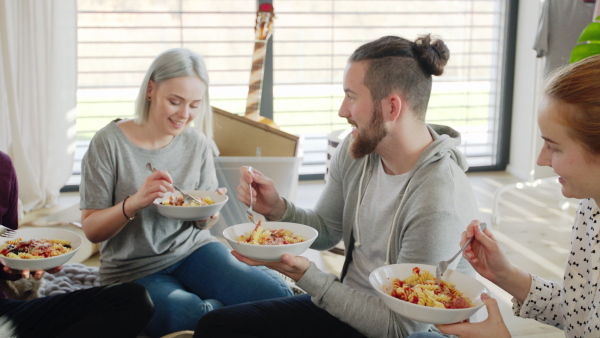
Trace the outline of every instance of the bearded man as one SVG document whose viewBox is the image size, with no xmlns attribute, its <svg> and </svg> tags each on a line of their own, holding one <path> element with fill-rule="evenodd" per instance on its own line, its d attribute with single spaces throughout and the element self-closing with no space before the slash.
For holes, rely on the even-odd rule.
<svg viewBox="0 0 600 338">
<path fill-rule="evenodd" d="M 284 255 L 280 262 L 258 262 L 233 252 L 238 259 L 250 265 L 265 265 L 292 278 L 308 294 L 227 307 L 210 312 L 199 321 L 195 337 L 404 337 L 416 331 L 438 330 L 432 325 L 411 321 L 393 312 L 385 306 L 368 282 L 369 274 L 380 266 L 397 263 L 421 263 L 433 265 L 452 256 L 458 248 L 461 234 L 469 223 L 480 216 L 471 187 L 465 174 L 467 168 L 466 159 L 457 149 L 459 134 L 450 128 L 425 124 L 425 118 L 432 85 L 432 75 L 441 75 L 450 55 L 444 41 L 425 35 L 413 42 L 400 37 L 387 36 L 361 46 L 350 57 L 344 73 L 343 86 L 345 97 L 338 113 L 356 128 L 340 145 L 331 160 L 330 177 L 314 210 L 303 209 L 280 197 L 271 181 L 256 170 L 251 173 L 243 166 L 237 198 L 248 205 L 251 193 L 255 201 L 254 210 L 264 215 L 267 219 L 306 224 L 318 230 L 319 236 L 312 245 L 312 249 L 327 250 L 343 240 L 345 247 L 345 263 L 340 277 L 321 271 L 305 257 Z M 449 268 L 473 275 L 473 269 L 462 256 Z"/>
</svg>

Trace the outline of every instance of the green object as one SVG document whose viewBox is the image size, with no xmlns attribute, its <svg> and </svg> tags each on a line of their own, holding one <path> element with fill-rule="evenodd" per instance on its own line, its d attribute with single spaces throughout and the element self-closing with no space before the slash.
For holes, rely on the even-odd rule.
<svg viewBox="0 0 600 338">
<path fill-rule="evenodd" d="M 570 58 L 570 64 L 593 55 L 600 54 L 600 15 L 596 19 L 586 26 L 586 27 L 582 32 L 578 40 L 577 45 L 573 49 Z"/>
</svg>

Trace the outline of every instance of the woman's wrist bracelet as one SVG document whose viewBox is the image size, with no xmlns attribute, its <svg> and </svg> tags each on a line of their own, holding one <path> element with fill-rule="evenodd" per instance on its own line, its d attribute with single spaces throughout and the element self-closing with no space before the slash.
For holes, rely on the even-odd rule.
<svg viewBox="0 0 600 338">
<path fill-rule="evenodd" d="M 135 217 L 135 215 L 131 217 L 128 216 L 125 211 L 125 204 L 126 200 L 132 195 L 129 195 L 125 197 L 125 198 L 122 202 L 122 207 L 123 215 L 130 221 L 134 219 Z"/>
</svg>

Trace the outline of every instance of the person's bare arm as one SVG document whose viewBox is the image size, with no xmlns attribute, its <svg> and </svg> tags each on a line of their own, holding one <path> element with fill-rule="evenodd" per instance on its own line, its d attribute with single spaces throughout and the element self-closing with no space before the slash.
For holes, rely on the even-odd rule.
<svg viewBox="0 0 600 338">
<path fill-rule="evenodd" d="M 122 230 L 130 221 L 129 217 L 133 217 L 140 210 L 148 206 L 157 198 L 162 198 L 167 191 L 174 192 L 170 175 L 165 171 L 158 170 L 148 176 L 138 191 L 133 195 L 111 207 L 104 209 L 83 209 L 81 222 L 83 230 L 86 236 L 91 242 L 96 243 L 104 241 L 114 236 Z"/>
</svg>

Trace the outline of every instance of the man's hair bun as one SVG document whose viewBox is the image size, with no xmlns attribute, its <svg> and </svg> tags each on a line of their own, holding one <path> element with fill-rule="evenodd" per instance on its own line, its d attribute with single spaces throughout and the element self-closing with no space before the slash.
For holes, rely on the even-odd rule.
<svg viewBox="0 0 600 338">
<path fill-rule="evenodd" d="M 417 60 L 425 71 L 433 75 L 439 76 L 444 72 L 444 68 L 448 61 L 450 53 L 448 48 L 444 42 L 441 39 L 437 38 L 432 39 L 430 35 L 421 36 L 415 40 L 413 47 L 413 51 Z"/>
</svg>

